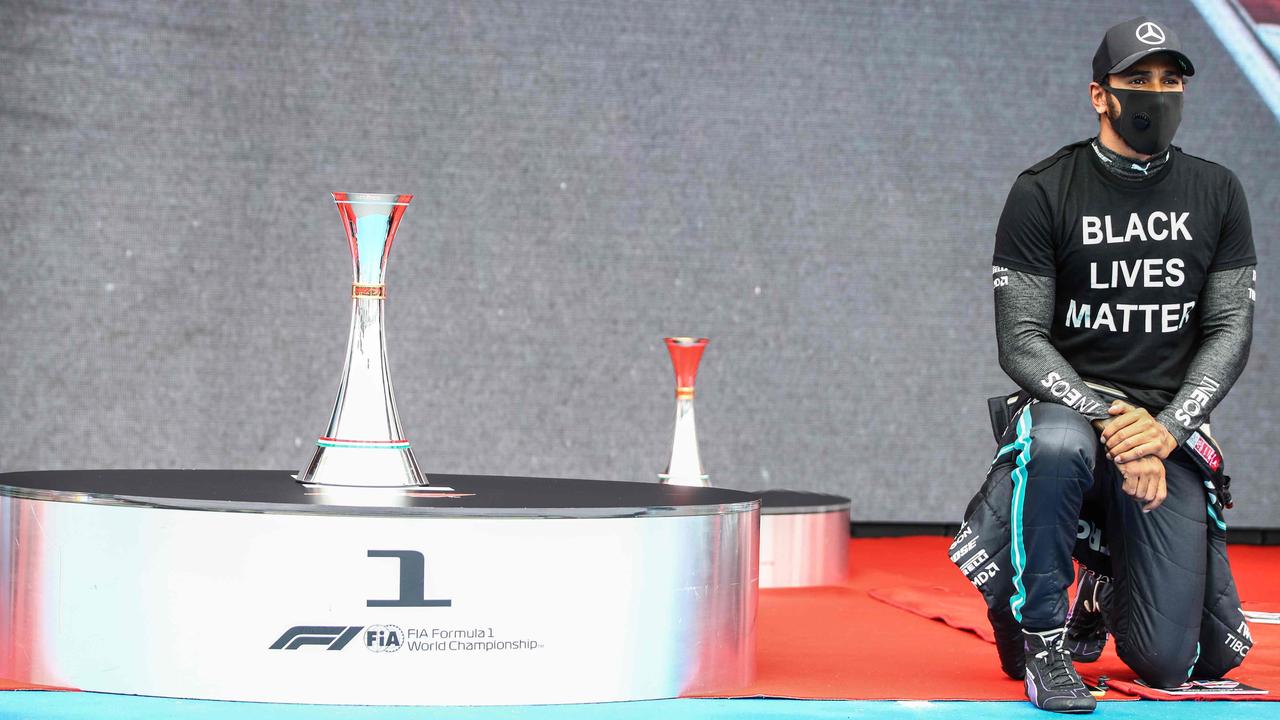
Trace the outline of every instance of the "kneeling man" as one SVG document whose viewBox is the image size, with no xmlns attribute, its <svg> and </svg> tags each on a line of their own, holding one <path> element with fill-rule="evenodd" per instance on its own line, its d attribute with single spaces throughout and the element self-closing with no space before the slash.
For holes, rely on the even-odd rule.
<svg viewBox="0 0 1280 720">
<path fill-rule="evenodd" d="M 1000 452 L 952 550 L 952 558 L 987 596 L 1006 673 L 1024 678 L 1027 696 L 1038 708 L 1083 713 L 1095 707 L 1072 662 L 1097 659 L 1109 631 L 1120 657 L 1150 686 L 1171 687 L 1193 678 L 1218 678 L 1241 662 L 1251 643 L 1225 556 L 1223 507 L 1230 504 L 1220 454 L 1208 431 L 1208 417 L 1244 369 L 1251 337 L 1256 261 L 1244 191 L 1232 171 L 1170 145 L 1181 118 L 1184 82 L 1195 70 L 1169 26 L 1143 17 L 1110 28 L 1094 56 L 1090 98 L 1100 124 L 1097 137 L 1067 146 L 1017 177 L 999 222 L 993 264 L 997 335 L 1001 365 L 1023 392 L 1008 400 Z M 996 523 L 984 522 L 984 513 L 1007 521 L 1008 568 L 993 560 Z M 1067 589 L 1074 579 L 1073 554 L 1085 564 L 1069 623 Z"/>
</svg>

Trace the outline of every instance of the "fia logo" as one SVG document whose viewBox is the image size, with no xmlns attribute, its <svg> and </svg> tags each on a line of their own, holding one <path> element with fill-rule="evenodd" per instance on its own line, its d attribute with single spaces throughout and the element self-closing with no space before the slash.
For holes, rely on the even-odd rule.
<svg viewBox="0 0 1280 720">
<path fill-rule="evenodd" d="M 365 647 L 372 652 L 394 652 L 401 649 L 404 636 L 401 628 L 395 625 L 371 625 L 364 630 Z"/>
</svg>

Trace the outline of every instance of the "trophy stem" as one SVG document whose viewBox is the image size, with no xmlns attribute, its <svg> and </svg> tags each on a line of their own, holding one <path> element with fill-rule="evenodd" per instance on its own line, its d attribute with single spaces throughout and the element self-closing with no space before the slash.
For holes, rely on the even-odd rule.
<svg viewBox="0 0 1280 720">
<path fill-rule="evenodd" d="M 387 360 L 384 320 L 386 292 L 383 280 L 387 256 L 401 217 L 411 196 L 333 193 L 344 222 L 353 259 L 352 310 L 345 366 L 327 431 L 317 441 L 311 461 L 297 479 L 303 484 L 369 487 L 408 487 L 429 485 L 417 463 L 398 417 Z"/>
<path fill-rule="evenodd" d="M 672 452 L 666 471 L 658 475 L 661 483 L 669 484 L 706 487 L 710 486 L 709 477 L 703 470 L 699 455 L 693 398 L 677 398 L 675 424 Z"/>
<path fill-rule="evenodd" d="M 677 485 L 710 487 L 709 476 L 705 473 L 700 460 L 694 409 L 694 385 L 698 366 L 703 350 L 708 342 L 707 338 L 665 338 L 671 356 L 676 377 L 676 411 L 672 452 L 666 471 L 658 475 L 660 483 Z"/>
</svg>

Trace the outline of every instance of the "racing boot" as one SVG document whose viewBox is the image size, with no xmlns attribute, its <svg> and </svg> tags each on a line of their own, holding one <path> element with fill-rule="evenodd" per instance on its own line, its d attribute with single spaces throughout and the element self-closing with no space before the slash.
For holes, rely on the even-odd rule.
<svg viewBox="0 0 1280 720">
<path fill-rule="evenodd" d="M 1081 713 L 1092 712 L 1096 706 L 1096 701 L 1075 670 L 1070 654 L 1062 648 L 1063 628 L 1038 633 L 1024 630 L 1025 674 L 1025 688 L 1028 699 L 1038 708 L 1049 711 L 1067 713 Z"/>
<path fill-rule="evenodd" d="M 1087 663 L 1097 661 L 1106 644 L 1107 634 L 1102 608 L 1109 601 L 1111 590 L 1110 579 L 1082 567 L 1075 599 L 1067 618 L 1063 646 L 1071 655 L 1074 661 Z"/>
</svg>

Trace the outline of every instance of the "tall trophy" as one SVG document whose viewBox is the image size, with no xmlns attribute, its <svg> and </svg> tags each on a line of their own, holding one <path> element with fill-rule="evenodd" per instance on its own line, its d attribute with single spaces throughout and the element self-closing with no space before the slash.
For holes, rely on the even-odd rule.
<svg viewBox="0 0 1280 720">
<path fill-rule="evenodd" d="M 343 223 L 353 262 L 352 309 L 346 360 L 332 415 L 325 434 L 318 439 L 311 461 L 297 477 L 299 483 L 321 486 L 389 487 L 428 486 L 402 430 L 395 403 L 387 361 L 384 324 L 386 264 L 398 225 L 413 195 L 334 192 L 333 198 Z"/>
<path fill-rule="evenodd" d="M 689 486 L 710 487 L 709 476 L 704 472 L 699 455 L 694 412 L 694 386 L 699 363 L 704 349 L 708 342 L 708 338 L 669 337 L 664 339 L 672 361 L 676 378 L 676 412 L 672 453 L 666 470 L 658 475 L 660 483 Z"/>
</svg>

